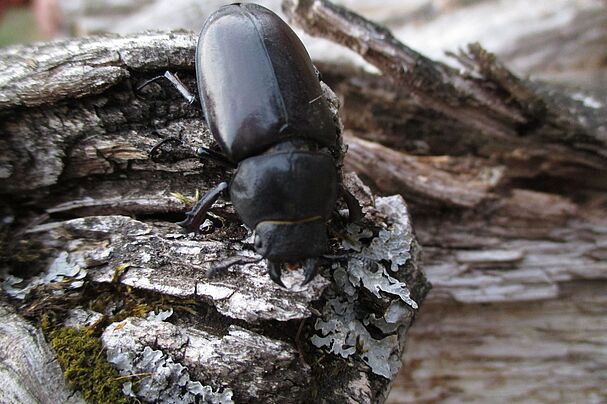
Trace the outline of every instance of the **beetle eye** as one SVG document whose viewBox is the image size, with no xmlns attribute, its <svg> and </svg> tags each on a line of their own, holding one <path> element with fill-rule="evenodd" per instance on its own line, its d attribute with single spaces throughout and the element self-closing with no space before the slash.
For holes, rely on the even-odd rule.
<svg viewBox="0 0 607 404">
<path fill-rule="evenodd" d="M 256 234 L 254 240 L 254 247 L 257 249 L 261 249 L 262 245 L 262 240 L 260 236 L 260 235 Z"/>
</svg>

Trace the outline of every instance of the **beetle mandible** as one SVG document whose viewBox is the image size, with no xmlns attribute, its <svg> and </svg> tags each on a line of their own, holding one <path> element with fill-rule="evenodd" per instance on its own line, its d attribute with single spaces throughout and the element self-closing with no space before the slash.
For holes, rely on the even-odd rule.
<svg viewBox="0 0 607 404">
<path fill-rule="evenodd" d="M 338 131 L 320 85 L 317 72 L 303 44 L 287 24 L 271 11 L 259 5 L 236 3 L 221 8 L 209 16 L 199 36 L 195 61 L 198 90 L 206 121 L 223 154 L 203 148 L 199 154 L 236 168 L 230 183 L 222 182 L 200 199 L 180 225 L 191 231 L 197 231 L 208 210 L 224 191 L 228 190 L 231 201 L 242 222 L 255 231 L 254 246 L 257 252 L 268 261 L 269 276 L 282 287 L 281 266 L 285 263 L 304 263 L 305 285 L 316 276 L 319 258 L 328 252 L 327 223 L 341 195 L 348 207 L 351 221 L 362 217 L 360 205 L 343 186 L 334 156 L 331 152 L 338 148 Z M 166 76 L 184 95 L 182 84 L 168 72 Z"/>
</svg>

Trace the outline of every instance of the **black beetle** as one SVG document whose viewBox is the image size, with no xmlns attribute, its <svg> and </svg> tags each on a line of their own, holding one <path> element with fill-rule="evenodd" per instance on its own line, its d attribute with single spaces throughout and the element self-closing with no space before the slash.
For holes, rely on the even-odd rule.
<svg viewBox="0 0 607 404">
<path fill-rule="evenodd" d="M 303 44 L 287 24 L 271 11 L 259 5 L 235 3 L 221 8 L 209 17 L 200 33 L 195 60 L 198 89 L 206 120 L 214 137 L 225 154 L 202 149 L 199 154 L 236 168 L 229 186 L 225 181 L 207 193 L 194 207 L 180 225 L 191 231 L 197 231 L 207 212 L 223 191 L 229 189 L 230 198 L 243 223 L 255 230 L 254 247 L 267 260 L 271 279 L 282 286 L 281 264 L 304 262 L 306 285 L 317 273 L 318 259 L 327 252 L 328 240 L 326 224 L 334 210 L 338 196 L 344 197 L 353 221 L 362 216 L 358 202 L 342 185 L 335 157 L 338 146 L 338 131 L 320 85 L 317 73 Z M 192 98 L 175 76 L 164 74 L 191 102 Z"/>
</svg>

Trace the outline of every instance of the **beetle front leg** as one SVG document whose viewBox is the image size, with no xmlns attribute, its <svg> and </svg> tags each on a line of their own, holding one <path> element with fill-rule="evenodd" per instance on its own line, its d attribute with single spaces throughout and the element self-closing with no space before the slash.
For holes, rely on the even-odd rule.
<svg viewBox="0 0 607 404">
<path fill-rule="evenodd" d="M 304 286 L 314 279 L 318 272 L 318 266 L 319 262 L 318 258 L 310 258 L 305 261 L 304 268 L 304 276 L 305 276 L 304 280 L 300 286 Z"/>
<path fill-rule="evenodd" d="M 270 261 L 268 261 L 268 272 L 270 277 L 275 283 L 284 288 L 286 288 L 285 284 L 282 282 L 281 278 L 282 272 L 281 263 L 274 262 Z"/>
<path fill-rule="evenodd" d="M 138 91 L 155 81 L 162 79 L 167 79 L 179 92 L 188 102 L 189 104 L 193 104 L 196 99 L 196 96 L 192 94 L 176 75 L 170 72 L 171 71 L 166 71 L 163 75 L 155 77 L 145 82 L 137 88 L 137 92 Z"/>
<path fill-rule="evenodd" d="M 202 197 L 194 206 L 190 211 L 186 212 L 186 219 L 180 222 L 175 223 L 183 227 L 189 232 L 195 231 L 198 234 L 200 225 L 202 224 L 208 211 L 217 200 L 223 191 L 224 192 L 228 187 L 227 182 L 222 182 Z"/>
</svg>

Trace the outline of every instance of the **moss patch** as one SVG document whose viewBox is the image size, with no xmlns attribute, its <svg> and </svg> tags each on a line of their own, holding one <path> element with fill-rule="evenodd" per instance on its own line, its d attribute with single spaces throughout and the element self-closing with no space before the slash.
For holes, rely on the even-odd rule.
<svg viewBox="0 0 607 404">
<path fill-rule="evenodd" d="M 122 392 L 122 382 L 118 371 L 107 362 L 99 339 L 93 336 L 91 331 L 86 329 L 80 331 L 70 327 L 62 327 L 51 332 L 49 336 L 51 345 L 64 372 L 65 378 L 74 389 L 79 390 L 88 402 L 97 403 L 112 403 L 125 404 L 131 402 Z"/>
<path fill-rule="evenodd" d="M 121 277 L 129 268 L 129 263 L 116 266 L 111 284 L 92 284 L 88 279 L 80 289 L 67 289 L 68 283 L 55 283 L 36 287 L 26 296 L 20 309 L 20 313 L 41 327 L 61 366 L 66 380 L 73 389 L 80 391 L 88 403 L 129 403 L 138 401 L 123 394 L 122 386 L 125 381 L 131 381 L 136 387 L 140 378 L 147 375 L 121 376 L 114 366 L 107 362 L 100 337 L 105 327 L 114 322 L 121 321 L 131 316 L 144 317 L 150 312 L 170 309 L 191 316 L 197 316 L 200 303 L 194 299 L 182 299 L 151 292 L 139 291 L 119 283 Z M 97 322 L 81 330 L 63 326 L 64 321 L 72 308 L 78 307 L 99 313 L 105 313 Z M 21 243 L 21 250 L 11 249 L 12 254 L 16 251 L 23 253 L 18 258 L 20 264 L 35 263 L 29 266 L 36 268 L 41 266 L 38 262 L 43 260 L 45 254 L 36 251 L 33 244 Z M 0 264 L 16 262 L 15 255 L 10 255 L 0 251 Z M 5 247 L 10 240 L 0 226 L 0 247 Z"/>
</svg>

